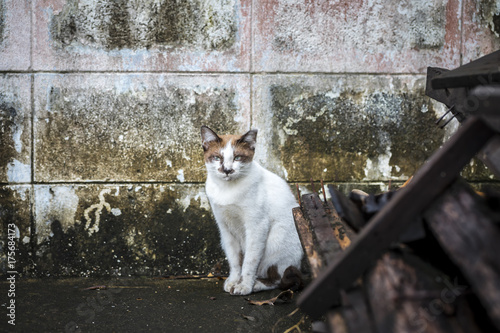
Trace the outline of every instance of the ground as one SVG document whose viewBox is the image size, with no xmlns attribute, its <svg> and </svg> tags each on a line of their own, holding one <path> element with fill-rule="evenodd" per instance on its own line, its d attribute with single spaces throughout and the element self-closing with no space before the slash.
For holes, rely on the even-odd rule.
<svg viewBox="0 0 500 333">
<path fill-rule="evenodd" d="M 303 320 L 299 327 L 303 333 L 311 331 L 310 320 L 299 311 L 295 312 L 297 294 L 291 302 L 277 302 L 273 305 L 254 305 L 249 303 L 248 299 L 257 301 L 268 300 L 280 294 L 280 290 L 262 292 L 247 296 L 231 296 L 222 290 L 223 281 L 215 279 L 197 279 L 129 278 L 115 279 L 74 278 L 70 279 L 33 279 L 16 281 L 15 302 L 15 326 L 9 325 L 8 318 L 3 314 L 0 323 L 0 332 L 27 332 L 35 330 L 39 332 L 284 332 Z M 8 284 L 5 279 L 1 284 L 3 294 L 7 295 Z M 1 301 L 2 312 L 6 314 L 8 305 L 6 301 Z M 93 289 L 98 286 L 106 286 L 105 290 Z"/>
</svg>

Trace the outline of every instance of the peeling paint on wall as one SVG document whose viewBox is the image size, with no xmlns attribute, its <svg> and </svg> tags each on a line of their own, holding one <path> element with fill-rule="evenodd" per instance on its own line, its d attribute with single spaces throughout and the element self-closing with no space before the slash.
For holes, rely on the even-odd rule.
<svg viewBox="0 0 500 333">
<path fill-rule="evenodd" d="M 54 43 L 63 48 L 78 47 L 87 47 L 101 49 L 108 51 L 127 49 L 173 48 L 183 48 L 224 51 L 231 47 L 235 42 L 238 23 L 235 10 L 236 3 L 231 0 L 216 1 L 192 0 L 179 2 L 174 0 L 145 1 L 87 0 L 83 1 L 69 0 L 60 12 L 53 17 L 50 30 Z"/>
<path fill-rule="evenodd" d="M 276 155 L 286 170 L 289 179 L 296 181 L 306 181 L 311 178 L 336 181 L 405 179 L 413 174 L 416 170 L 443 142 L 444 132 L 434 126 L 436 115 L 435 106 L 423 93 L 422 81 L 408 78 L 380 77 L 376 80 L 365 81 L 363 77 L 351 78 L 345 75 L 337 78 L 299 79 L 284 78 L 271 83 L 267 89 L 267 84 L 262 84 L 263 94 L 261 103 L 268 104 L 273 117 L 265 118 L 262 124 L 265 128 L 265 145 L 275 148 L 263 154 Z M 257 85 L 261 84 L 259 79 Z"/>
</svg>

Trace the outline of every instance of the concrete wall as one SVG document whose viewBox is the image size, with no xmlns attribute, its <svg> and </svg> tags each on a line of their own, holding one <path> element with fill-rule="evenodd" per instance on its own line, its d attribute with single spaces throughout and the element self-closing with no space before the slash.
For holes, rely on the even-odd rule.
<svg viewBox="0 0 500 333">
<path fill-rule="evenodd" d="M 218 235 L 203 188 L 205 174 L 198 130 L 203 123 L 220 132 L 242 132 L 254 127 L 259 129 L 256 159 L 294 184 L 299 182 L 305 192 L 309 178 L 339 183 L 345 189 L 370 186 L 372 190 L 384 190 L 389 180 L 404 181 L 455 131 L 456 123 L 441 131 L 432 124 L 445 108 L 424 96 L 426 66 L 454 68 L 500 48 L 500 1 L 459 0 L 407 1 L 381 0 L 366 1 L 232 0 L 145 0 L 0 0 L 0 205 L 1 237 L 0 272 L 15 269 L 24 276 L 46 276 L 142 274 L 146 275 L 207 273 L 224 257 L 218 245 Z M 489 182 L 491 177 L 481 164 L 474 162 L 463 175 L 477 182 Z M 17 249 L 14 266 L 8 267 L 8 243 L 11 226 Z"/>
</svg>

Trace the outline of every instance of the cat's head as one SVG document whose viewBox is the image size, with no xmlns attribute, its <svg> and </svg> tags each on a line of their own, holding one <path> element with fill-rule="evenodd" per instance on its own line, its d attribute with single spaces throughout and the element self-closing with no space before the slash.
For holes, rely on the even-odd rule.
<svg viewBox="0 0 500 333">
<path fill-rule="evenodd" d="M 254 155 L 256 142 L 257 130 L 251 130 L 242 136 L 234 135 L 218 135 L 212 130 L 206 126 L 201 126 L 202 145 L 204 150 L 204 158 L 207 169 L 207 171 L 217 178 L 229 181 L 244 177 L 249 171 Z"/>
</svg>

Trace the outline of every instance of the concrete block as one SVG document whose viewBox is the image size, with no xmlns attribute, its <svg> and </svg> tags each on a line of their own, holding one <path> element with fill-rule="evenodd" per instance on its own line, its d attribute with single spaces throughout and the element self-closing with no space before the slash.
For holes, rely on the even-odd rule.
<svg viewBox="0 0 500 333">
<path fill-rule="evenodd" d="M 14 271 L 21 275 L 30 274 L 31 242 L 31 187 L 26 185 L 13 185 L 11 186 L 0 186 L 0 273 L 4 274 L 9 271 Z"/>
<path fill-rule="evenodd" d="M 213 266 L 224 259 L 219 243 L 218 230 L 211 214 L 203 186 L 197 185 L 176 185 L 142 184 L 104 185 L 90 184 L 88 185 L 35 185 L 34 201 L 35 225 L 35 267 L 33 273 L 39 276 L 49 276 L 162 275 L 207 274 Z"/>
<path fill-rule="evenodd" d="M 500 49 L 500 2 L 492 0 L 477 1 L 471 0 L 464 0 L 463 31 L 463 37 L 464 41 L 462 49 L 463 57 L 463 65 L 482 56 Z"/>
<path fill-rule="evenodd" d="M 439 0 L 430 2 L 416 1 L 387 1 L 383 0 L 367 1 L 328 1 L 256 0 L 254 6 L 254 71 L 271 71 L 300 72 L 304 71 L 323 72 L 342 72 L 425 73 L 427 66 L 450 67 L 458 67 L 460 60 L 460 26 L 461 0 Z"/>
<path fill-rule="evenodd" d="M 0 183 L 22 183 L 31 181 L 31 75 L 11 75 L 0 75 Z"/>
<path fill-rule="evenodd" d="M 31 49 L 30 38 L 31 15 L 30 6 L 31 1 L 8 0 L 4 0 L 0 2 L 0 70 L 28 70 L 30 67 L 30 53 Z"/>
<path fill-rule="evenodd" d="M 260 129 L 256 157 L 264 165 L 287 178 L 291 182 L 306 182 L 310 179 L 345 182 L 356 181 L 407 180 L 443 142 L 446 133 L 435 126 L 435 119 L 445 111 L 442 105 L 424 96 L 425 76 L 319 75 L 312 76 L 294 75 L 259 75 L 254 77 L 254 104 L 253 126 Z"/>
<path fill-rule="evenodd" d="M 167 75 L 147 74 L 49 75 L 35 75 L 35 179 L 42 182 L 65 181 L 125 181 L 200 182 L 205 180 L 205 172 L 199 127 L 205 124 L 222 131 L 242 132 L 248 130 L 250 122 L 250 81 L 248 75 Z"/>
<path fill-rule="evenodd" d="M 191 0 L 182 2 L 167 0 L 162 1 L 68 0 L 43 0 L 34 2 L 34 68 L 38 70 L 107 70 L 136 71 L 140 70 L 159 71 L 248 71 L 250 64 L 250 0 L 240 0 L 211 1 Z"/>
</svg>

